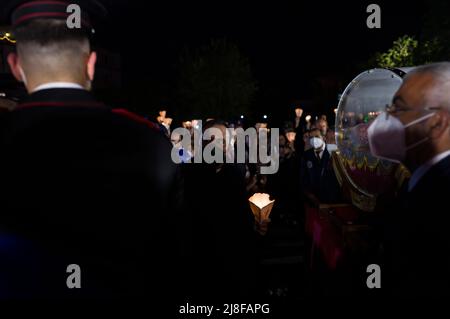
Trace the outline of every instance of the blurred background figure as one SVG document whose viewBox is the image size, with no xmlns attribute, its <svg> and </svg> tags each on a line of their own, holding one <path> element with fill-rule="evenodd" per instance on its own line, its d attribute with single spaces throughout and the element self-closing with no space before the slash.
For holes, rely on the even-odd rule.
<svg viewBox="0 0 450 319">
<path fill-rule="evenodd" d="M 299 159 L 302 157 L 305 145 L 303 139 L 295 137 L 302 137 L 307 128 L 307 121 L 303 117 L 304 111 L 300 106 L 296 106 L 294 110 L 295 114 L 294 120 L 293 120 L 291 125 L 289 122 L 285 125 L 285 129 L 286 137 L 289 143 L 293 143 L 296 150 L 296 158 Z"/>
<path fill-rule="evenodd" d="M 305 152 L 313 147 L 311 146 L 310 141 L 310 131 L 312 130 L 307 130 L 303 135 L 303 142 L 305 146 L 304 148 L 304 152 Z"/>
<path fill-rule="evenodd" d="M 289 159 L 296 160 L 297 155 L 297 148 L 300 147 L 298 143 L 296 143 L 297 139 L 296 140 L 297 135 L 296 131 L 290 128 L 289 128 L 285 130 L 283 135 L 283 139 L 280 139 L 280 142 L 283 142 L 285 146 L 284 149 L 284 154 L 283 159 Z M 300 150 L 299 154 L 302 154 L 301 149 Z"/>
<path fill-rule="evenodd" d="M 165 135 L 169 137 L 170 137 L 171 131 L 171 127 L 173 119 L 171 118 L 165 118 L 161 124 L 163 126 Z"/>
<path fill-rule="evenodd" d="M 240 169 L 233 164 L 221 163 L 185 165 L 183 169 L 185 180 L 185 209 L 189 214 L 190 236 L 187 240 L 191 242 L 190 268 L 191 292 L 192 296 L 220 301 L 224 298 L 250 297 L 255 284 L 254 271 L 256 259 L 255 236 L 253 215 L 249 206 L 244 177 Z M 225 136 L 227 126 L 225 122 L 217 120 L 207 121 L 203 127 L 204 131 L 210 128 L 217 128 Z M 217 149 L 226 156 L 224 141 L 215 136 L 211 141 L 203 141 L 203 148 L 212 143 L 216 143 Z"/>
<path fill-rule="evenodd" d="M 289 129 L 285 131 L 285 136 L 287 140 L 287 142 L 293 145 L 296 139 L 296 132 L 294 131 L 295 130 Z"/>
<path fill-rule="evenodd" d="M 267 190 L 273 197 L 277 203 L 274 207 L 272 214 L 274 220 L 287 218 L 293 221 L 299 222 L 301 218 L 301 214 L 303 205 L 301 200 L 299 200 L 301 192 L 299 180 L 300 170 L 300 161 L 297 157 L 297 154 L 295 146 L 295 141 L 296 133 L 292 128 L 286 130 L 279 138 L 279 156 L 280 166 L 278 171 L 276 174 L 267 176 Z"/>
<path fill-rule="evenodd" d="M 314 128 L 309 133 L 310 140 L 309 141 L 311 148 L 305 152 L 304 157 L 302 160 L 301 175 L 301 181 L 304 191 L 324 203 L 335 203 L 339 201 L 340 197 L 340 188 L 334 172 L 330 154 L 327 149 L 325 140 L 324 139 L 319 128 Z"/>
<path fill-rule="evenodd" d="M 9 99 L 0 97 L 0 112 L 4 112 L 11 111 L 17 106 L 17 102 L 14 101 Z"/>
<path fill-rule="evenodd" d="M 305 130 L 310 130 L 312 128 L 312 124 L 311 119 L 312 119 L 311 115 L 307 115 L 305 118 L 306 123 L 305 128 Z"/>
<path fill-rule="evenodd" d="M 156 119 L 157 121 L 157 123 L 162 124 L 165 118 L 166 118 L 167 112 L 166 110 L 160 110 L 158 113 L 158 115 Z"/>
<path fill-rule="evenodd" d="M 171 128 L 172 123 L 173 119 L 167 117 L 167 112 L 165 109 L 161 109 L 163 110 L 160 110 L 157 117 L 156 116 L 156 121 L 164 135 L 170 138 Z"/>
<path fill-rule="evenodd" d="M 171 142 L 173 146 L 177 151 L 182 163 L 189 163 L 191 160 L 193 156 L 192 148 L 185 149 L 182 144 L 182 139 L 181 135 L 175 132 L 173 132 L 170 137 L 171 138 Z"/>
<path fill-rule="evenodd" d="M 193 126 L 192 121 L 183 121 L 182 123 L 182 127 L 188 130 L 192 133 Z"/>
<path fill-rule="evenodd" d="M 335 144 L 335 136 L 334 131 L 330 129 L 325 115 L 322 115 L 315 126 L 319 129 L 322 136 L 327 144 Z"/>
<path fill-rule="evenodd" d="M 296 107 L 295 110 L 295 116 L 293 126 L 294 124 L 293 128 L 296 129 L 303 125 L 304 125 L 302 117 L 303 115 L 303 109 L 300 107 Z M 303 127 L 302 129 L 304 129 Z"/>
</svg>

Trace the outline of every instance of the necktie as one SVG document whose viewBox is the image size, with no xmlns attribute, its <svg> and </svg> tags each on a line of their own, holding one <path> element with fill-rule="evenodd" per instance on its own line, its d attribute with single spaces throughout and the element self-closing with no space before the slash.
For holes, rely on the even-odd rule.
<svg viewBox="0 0 450 319">
<path fill-rule="evenodd" d="M 319 161 L 321 160 L 320 155 L 320 151 L 315 151 L 316 157 Z"/>
</svg>

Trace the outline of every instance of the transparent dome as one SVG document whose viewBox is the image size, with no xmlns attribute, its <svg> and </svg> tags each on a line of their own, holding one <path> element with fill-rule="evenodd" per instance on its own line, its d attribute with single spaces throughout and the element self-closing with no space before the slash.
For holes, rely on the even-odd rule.
<svg viewBox="0 0 450 319">
<path fill-rule="evenodd" d="M 336 141 L 345 170 L 353 183 L 364 192 L 375 195 L 383 193 L 395 187 L 396 182 L 394 174 L 399 165 L 394 163 L 374 157 L 370 152 L 367 134 L 367 128 L 380 112 L 385 110 L 387 106 L 391 104 L 394 95 L 402 83 L 402 77 L 409 69 L 396 70 L 380 69 L 372 69 L 357 76 L 347 87 L 342 95 L 339 105 L 336 120 Z"/>
</svg>

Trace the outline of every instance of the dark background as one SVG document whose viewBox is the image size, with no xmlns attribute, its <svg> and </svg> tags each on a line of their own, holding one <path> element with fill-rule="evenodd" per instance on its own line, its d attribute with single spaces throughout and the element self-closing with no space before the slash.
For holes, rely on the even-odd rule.
<svg viewBox="0 0 450 319">
<path fill-rule="evenodd" d="M 109 19 L 97 22 L 97 45 L 119 54 L 121 59 L 121 88 L 103 92 L 99 96 L 114 106 L 129 108 L 145 116 L 152 117 L 161 106 L 169 110 L 169 116 L 176 118 L 179 110 L 174 92 L 179 75 L 178 62 L 183 49 L 194 49 L 207 44 L 213 39 L 224 39 L 236 45 L 244 56 L 248 58 L 258 89 L 251 106 L 251 114 L 256 119 L 267 113 L 270 119 L 283 119 L 292 114 L 293 105 L 301 104 L 309 113 L 333 115 L 333 109 L 338 105 L 338 94 L 342 92 L 351 79 L 364 70 L 370 57 L 376 52 L 385 52 L 398 37 L 405 35 L 420 36 L 424 18 L 429 10 L 430 4 L 424 1 L 266 1 L 251 2 L 223 0 L 207 1 L 158 1 L 100 0 L 109 11 Z M 381 7 L 381 29 L 370 29 L 366 26 L 367 6 L 374 2 Z"/>
<path fill-rule="evenodd" d="M 185 47 L 191 48 L 203 45 L 215 38 L 224 38 L 238 45 L 243 54 L 249 58 L 252 71 L 258 85 L 258 92 L 252 109 L 259 113 L 286 113 L 290 106 L 304 100 L 315 100 L 320 94 L 328 97 L 321 103 L 311 104 L 320 111 L 329 112 L 337 105 L 337 96 L 351 79 L 363 70 L 358 67 L 377 51 L 386 51 L 395 39 L 405 34 L 413 35 L 419 33 L 423 15 L 427 8 L 423 1 L 414 2 L 376 1 L 381 8 L 382 29 L 368 29 L 366 25 L 366 7 L 374 1 L 343 2 L 305 1 L 283 2 L 279 1 L 255 2 L 231 1 L 210 1 L 206 2 L 190 1 L 179 2 L 167 1 L 162 2 L 111 0 L 103 0 L 110 12 L 109 21 L 100 25 L 99 34 L 105 46 L 120 53 L 122 58 L 123 82 L 127 86 L 146 87 L 147 99 L 150 108 L 160 107 L 156 103 L 171 106 L 171 90 L 177 75 L 176 64 L 181 50 Z M 176 112 L 176 105 L 171 107 Z"/>
</svg>

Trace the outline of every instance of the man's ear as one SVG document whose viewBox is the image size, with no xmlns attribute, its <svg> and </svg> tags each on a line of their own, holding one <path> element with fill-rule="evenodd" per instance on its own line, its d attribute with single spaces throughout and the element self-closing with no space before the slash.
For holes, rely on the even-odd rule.
<svg viewBox="0 0 450 319">
<path fill-rule="evenodd" d="M 12 52 L 8 54 L 7 59 L 9 65 L 12 73 L 15 78 L 20 82 L 24 82 L 24 80 L 21 72 L 20 71 L 21 68 L 19 60 L 17 53 L 13 52 Z"/>
<path fill-rule="evenodd" d="M 430 117 L 430 137 L 434 139 L 440 138 L 447 130 L 450 123 L 450 116 L 448 112 L 444 112 L 440 111 L 435 114 L 431 119 Z"/>
<path fill-rule="evenodd" d="M 91 52 L 88 59 L 87 64 L 87 73 L 90 81 L 92 81 L 94 80 L 95 72 L 95 68 L 97 59 L 97 55 L 96 52 Z"/>
</svg>

